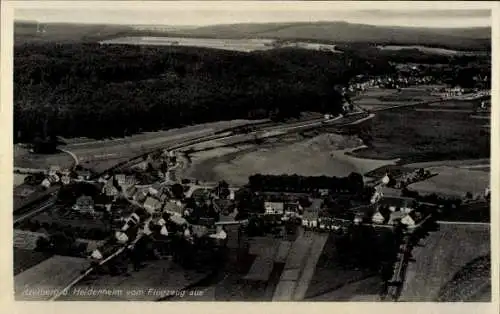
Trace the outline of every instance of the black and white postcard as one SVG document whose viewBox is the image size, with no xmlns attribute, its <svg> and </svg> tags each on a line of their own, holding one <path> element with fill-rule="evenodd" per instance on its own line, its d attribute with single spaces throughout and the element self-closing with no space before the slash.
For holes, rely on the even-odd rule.
<svg viewBox="0 0 500 314">
<path fill-rule="evenodd" d="M 461 303 L 473 310 L 498 300 L 498 247 L 498 182 L 492 179 L 495 87 L 499 81 L 493 43 L 497 19 L 495 2 L 431 2 L 201 1 L 197 2 L 103 1 L 9 1 L 2 3 L 2 60 L 2 95 L 3 114 L 7 114 L 4 137 L 8 138 L 4 189 L 8 193 L 2 211 L 7 214 L 5 230 L 12 230 L 12 243 L 7 244 L 13 269 L 3 277 L 14 277 L 10 289 L 14 301 L 155 301 L 167 308 L 181 302 L 312 302 L 379 303 Z"/>
</svg>

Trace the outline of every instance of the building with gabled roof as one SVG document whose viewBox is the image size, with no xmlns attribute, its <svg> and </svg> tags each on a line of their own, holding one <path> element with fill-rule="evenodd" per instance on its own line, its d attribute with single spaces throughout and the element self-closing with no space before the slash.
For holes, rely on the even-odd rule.
<svg viewBox="0 0 500 314">
<path fill-rule="evenodd" d="M 402 197 L 384 197 L 378 201 L 378 205 L 381 206 L 387 206 L 391 212 L 400 211 L 407 213 L 411 212 L 412 211 L 416 208 L 418 204 L 414 198 Z"/>
<path fill-rule="evenodd" d="M 284 212 L 284 203 L 282 202 L 264 202 L 265 213 L 268 214 L 283 214 Z"/>
<path fill-rule="evenodd" d="M 161 209 L 161 205 L 160 201 L 152 197 L 147 197 L 143 205 L 146 210 L 149 214 L 153 214 L 155 212 L 160 210 Z"/>
<path fill-rule="evenodd" d="M 172 201 L 167 201 L 164 206 L 162 211 L 170 214 L 173 215 L 182 216 L 184 211 L 184 207 L 176 203 L 178 202 Z"/>
</svg>

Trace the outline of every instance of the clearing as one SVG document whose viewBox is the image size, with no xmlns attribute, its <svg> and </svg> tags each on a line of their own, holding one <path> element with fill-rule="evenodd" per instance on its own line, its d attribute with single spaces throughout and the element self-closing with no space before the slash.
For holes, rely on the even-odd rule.
<svg viewBox="0 0 500 314">
<path fill-rule="evenodd" d="M 410 189 L 418 192 L 421 194 L 429 194 L 434 193 L 448 196 L 461 197 L 470 192 L 474 195 L 479 193 L 483 194 L 485 190 L 490 184 L 490 175 L 489 171 L 482 171 L 458 167 L 448 166 L 442 166 L 438 167 L 429 167 L 425 169 L 428 170 L 432 173 L 437 173 L 438 175 L 422 181 L 411 184 L 407 187 Z"/>
<path fill-rule="evenodd" d="M 394 89 L 378 88 L 370 88 L 364 91 L 359 95 L 352 98 L 355 104 L 366 110 L 376 111 L 377 110 L 395 106 L 415 104 L 425 101 L 432 101 L 437 99 L 437 97 L 432 95 L 431 94 L 435 86 L 427 85 L 416 87 L 404 88 L 399 91 Z"/>
<path fill-rule="evenodd" d="M 54 154 L 34 154 L 29 152 L 29 149 L 22 147 L 19 145 L 14 145 L 14 167 L 34 169 L 47 169 L 53 165 L 57 165 L 63 168 L 70 168 L 74 163 L 73 159 L 68 153 L 61 152 Z"/>
<path fill-rule="evenodd" d="M 412 254 L 415 261 L 410 263 L 408 267 L 402 293 L 400 297 L 400 301 L 424 301 L 433 302 L 441 295 L 448 293 L 440 289 L 446 286 L 448 290 L 463 284 L 464 282 L 459 283 L 454 276 L 471 262 L 480 257 L 490 255 L 490 229 L 488 225 L 440 225 L 440 230 L 436 232 L 431 233 L 427 238 L 422 240 L 420 245 L 413 249 Z M 490 276 L 481 274 L 482 281 L 491 281 Z M 462 279 L 463 282 L 475 276 L 471 274 Z M 453 285 L 448 284 L 453 278 L 455 281 Z M 482 290 L 483 286 L 477 285 L 478 290 Z"/>
<path fill-rule="evenodd" d="M 460 112 L 444 112 L 418 111 L 408 108 L 378 112 L 374 118 L 360 130 L 360 136 L 368 147 L 363 149 L 356 150 L 353 154 L 358 157 L 367 158 L 384 159 L 401 158 L 404 163 L 422 161 L 445 159 L 468 159 L 489 157 L 490 151 L 490 137 L 482 131 L 482 121 L 470 118 L 469 114 Z"/>
</svg>

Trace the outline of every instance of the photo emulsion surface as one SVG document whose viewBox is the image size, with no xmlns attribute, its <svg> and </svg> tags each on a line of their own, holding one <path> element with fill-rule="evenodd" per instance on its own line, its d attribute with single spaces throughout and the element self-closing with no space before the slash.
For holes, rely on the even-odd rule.
<svg viewBox="0 0 500 314">
<path fill-rule="evenodd" d="M 111 7 L 24 7 L 15 9 L 13 63 L 14 174 L 13 225 L 14 288 L 16 300 L 77 301 L 311 301 L 432 302 L 491 302 L 490 188 L 491 45 L 491 10 L 385 10 L 351 10 L 311 3 L 306 11 L 264 1 L 260 7 L 217 6 Z"/>
</svg>

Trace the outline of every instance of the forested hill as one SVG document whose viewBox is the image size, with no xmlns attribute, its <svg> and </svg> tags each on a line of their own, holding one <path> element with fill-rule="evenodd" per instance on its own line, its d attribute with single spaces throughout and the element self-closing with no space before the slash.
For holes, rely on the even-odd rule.
<svg viewBox="0 0 500 314">
<path fill-rule="evenodd" d="M 85 136 L 99 138 L 177 127 L 187 124 L 218 120 L 241 118 L 260 118 L 270 116 L 296 116 L 302 111 L 339 112 L 342 98 L 334 87 L 339 84 L 346 84 L 349 78 L 358 73 L 385 72 L 392 68 L 384 61 L 375 65 L 340 54 L 299 50 L 279 50 L 251 53 L 242 53 L 218 50 L 171 47 L 151 47 L 87 44 L 22 44 L 14 49 L 14 124 L 16 140 L 30 141 L 37 135 Z"/>
<path fill-rule="evenodd" d="M 136 27 L 131 25 L 83 24 L 69 23 L 38 23 L 34 21 L 16 21 L 14 27 L 14 38 L 16 43 L 35 42 L 92 42 L 124 36 L 176 36 L 218 38 L 270 38 L 282 40 L 300 40 L 331 43 L 335 44 L 348 43 L 392 44 L 405 45 L 421 45 L 462 50 L 491 50 L 491 28 L 487 27 L 465 28 L 426 28 L 379 26 L 359 24 L 335 21 L 331 22 L 301 22 L 279 23 L 258 23 L 222 25 L 214 25 L 190 28 L 166 27 L 161 30 L 152 25 L 149 31 L 147 26 Z"/>
<path fill-rule="evenodd" d="M 214 25 L 195 28 L 169 31 L 169 35 L 180 36 L 217 38 L 271 38 L 285 40 L 300 40 L 335 43 L 361 43 L 384 44 L 413 45 L 421 45 L 462 50 L 491 50 L 491 28 L 487 27 L 461 28 L 433 28 L 411 27 L 380 26 L 334 21 L 326 21 L 324 22 L 301 22 L 279 23 L 261 23 Z"/>
</svg>

